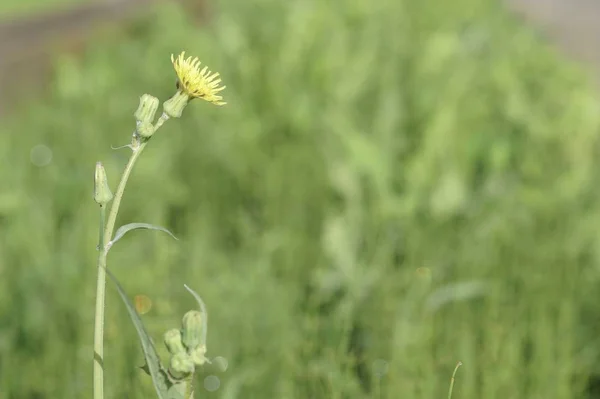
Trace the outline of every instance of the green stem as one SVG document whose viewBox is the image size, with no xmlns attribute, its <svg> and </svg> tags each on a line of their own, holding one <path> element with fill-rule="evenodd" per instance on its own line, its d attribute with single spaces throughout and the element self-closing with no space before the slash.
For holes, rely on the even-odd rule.
<svg viewBox="0 0 600 399">
<path fill-rule="evenodd" d="M 456 366 L 452 375 L 449 391 L 448 395 L 448 399 L 451 399 L 455 380 L 456 373 L 459 367 L 462 366 L 462 362 L 459 361 Z"/>
<path fill-rule="evenodd" d="M 104 246 L 104 236 L 103 238 L 105 221 L 106 211 L 106 206 L 101 205 L 100 208 L 100 212 L 99 231 L 98 250 L 100 250 L 105 247 Z"/>
<path fill-rule="evenodd" d="M 103 348 L 105 299 L 106 277 L 106 263 L 108 251 L 120 205 L 128 179 L 135 164 L 140 155 L 143 151 L 147 143 L 144 142 L 135 147 L 122 175 L 119 183 L 103 233 L 100 237 L 97 279 L 97 287 L 95 311 L 94 344 L 93 399 L 103 399 L 104 376 L 103 363 Z M 104 208 L 101 208 L 101 222 L 103 225 L 104 219 Z"/>
<path fill-rule="evenodd" d="M 192 397 L 193 391 L 194 373 L 192 372 L 190 376 L 186 385 L 186 390 L 184 395 L 184 399 L 193 399 Z"/>
<path fill-rule="evenodd" d="M 156 131 L 157 130 L 169 119 L 169 116 L 167 114 L 163 113 L 157 121 L 154 127 Z"/>
</svg>

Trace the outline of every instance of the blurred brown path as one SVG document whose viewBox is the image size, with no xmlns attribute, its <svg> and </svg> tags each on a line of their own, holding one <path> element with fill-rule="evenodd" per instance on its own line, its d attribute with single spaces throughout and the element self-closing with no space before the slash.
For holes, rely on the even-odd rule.
<svg viewBox="0 0 600 399">
<path fill-rule="evenodd" d="M 13 96 L 18 88 L 20 92 L 43 88 L 51 71 L 51 59 L 56 53 L 77 52 L 84 48 L 89 39 L 103 30 L 122 28 L 149 8 L 153 4 L 163 0 L 95 0 L 78 5 L 55 10 L 38 15 L 0 21 L 0 117 L 8 110 L 13 101 Z M 177 0 L 198 17 L 204 17 L 204 2 L 200 0 Z M 31 94 L 36 96 L 40 92 Z"/>
<path fill-rule="evenodd" d="M 600 0 L 504 0 L 513 11 L 521 15 L 532 24 L 538 28 L 568 55 L 590 67 L 593 71 L 597 82 L 600 83 Z"/>
</svg>

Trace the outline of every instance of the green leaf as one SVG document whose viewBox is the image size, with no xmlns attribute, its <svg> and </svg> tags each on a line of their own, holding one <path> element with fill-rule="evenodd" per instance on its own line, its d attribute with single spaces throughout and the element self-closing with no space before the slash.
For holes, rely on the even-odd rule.
<svg viewBox="0 0 600 399">
<path fill-rule="evenodd" d="M 168 234 L 176 240 L 178 240 L 170 231 L 165 228 L 146 223 L 130 223 L 120 227 L 116 232 L 114 237 L 109 244 L 110 247 L 120 239 L 128 232 L 132 230 L 139 229 L 145 229 L 156 230 L 164 232 Z"/>
<path fill-rule="evenodd" d="M 124 290 L 114 275 L 106 268 L 106 272 L 115 284 L 119 294 L 124 302 L 130 317 L 137 331 L 141 344 L 146 362 L 144 368 L 148 371 L 152 378 L 155 389 L 160 399 L 169 399 L 168 392 L 171 385 L 166 372 L 163 367 L 153 342 L 146 330 L 142 321 Z"/>
</svg>

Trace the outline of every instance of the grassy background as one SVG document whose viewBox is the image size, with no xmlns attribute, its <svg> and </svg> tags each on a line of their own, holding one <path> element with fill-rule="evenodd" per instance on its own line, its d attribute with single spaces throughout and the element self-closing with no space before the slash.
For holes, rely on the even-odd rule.
<svg viewBox="0 0 600 399">
<path fill-rule="evenodd" d="M 103 159 L 113 187 L 129 153 L 109 148 L 128 143 L 138 98 L 145 91 L 166 100 L 175 90 L 169 56 L 184 49 L 223 74 L 227 107 L 193 102 L 180 120 L 170 120 L 153 139 L 134 172 L 124 200 L 120 222 L 147 222 L 166 226 L 181 239 L 178 243 L 156 232 L 139 231 L 128 236 L 112 249 L 108 264 L 131 295 L 148 294 L 154 306 L 143 318 L 157 343 L 195 303 L 182 287 L 185 282 L 200 293 L 210 310 L 208 357 L 223 356 L 229 362 L 226 372 L 209 366 L 199 373 L 196 398 L 445 398 L 453 366 L 460 360 L 455 399 L 574 398 L 594 397 L 593 385 L 600 374 L 598 320 L 600 190 L 597 151 L 600 106 L 583 76 L 490 1 L 458 0 L 450 6 L 431 0 L 307 0 L 242 2 L 222 0 L 211 26 L 199 31 L 176 5 L 166 5 L 131 29 L 128 36 L 96 43 L 80 60 L 58 58 L 50 98 L 29 104 L 0 127 L 0 399 L 90 398 L 97 210 L 91 196 L 94 163 Z M 144 364 L 135 332 L 112 286 L 108 288 L 105 364 L 108 398 L 148 398 L 154 396 L 150 380 L 136 367 Z M 222 384 L 214 393 L 202 388 L 205 377 L 217 376 Z"/>
</svg>

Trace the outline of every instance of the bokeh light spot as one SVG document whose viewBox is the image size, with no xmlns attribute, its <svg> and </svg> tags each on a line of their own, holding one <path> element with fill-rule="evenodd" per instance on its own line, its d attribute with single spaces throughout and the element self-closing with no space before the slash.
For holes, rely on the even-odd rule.
<svg viewBox="0 0 600 399">
<path fill-rule="evenodd" d="M 136 311 L 141 315 L 148 313 L 151 310 L 152 306 L 152 301 L 148 296 L 141 294 L 134 296 L 134 303 Z"/>
<path fill-rule="evenodd" d="M 389 367 L 389 362 L 383 359 L 377 359 L 375 360 L 374 360 L 372 365 L 373 369 L 373 374 L 378 377 L 381 378 L 387 374 Z"/>
<path fill-rule="evenodd" d="M 213 365 L 221 372 L 225 372 L 227 370 L 228 366 L 228 360 L 221 356 L 216 356 L 212 361 Z"/>
<path fill-rule="evenodd" d="M 33 164 L 39 167 L 48 166 L 51 162 L 53 157 L 53 153 L 51 149 L 47 146 L 42 144 L 40 144 L 33 147 L 30 152 L 30 159 Z"/>
<path fill-rule="evenodd" d="M 216 391 L 220 386 L 220 380 L 217 376 L 211 375 L 207 376 L 204 380 L 204 386 L 207 391 L 212 392 Z"/>
</svg>

